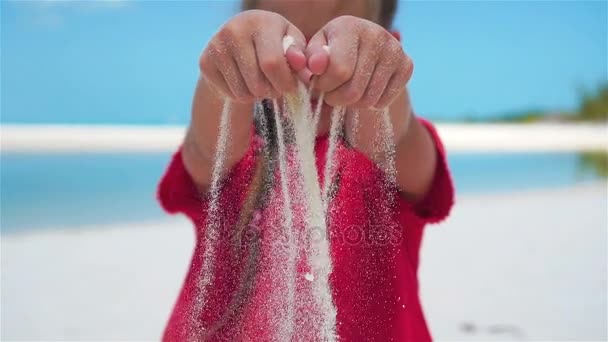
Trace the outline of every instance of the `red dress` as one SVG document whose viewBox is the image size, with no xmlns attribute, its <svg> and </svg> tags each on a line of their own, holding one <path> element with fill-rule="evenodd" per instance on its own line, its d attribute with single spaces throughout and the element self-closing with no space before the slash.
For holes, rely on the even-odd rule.
<svg viewBox="0 0 608 342">
<path fill-rule="evenodd" d="M 333 265 L 329 281 L 333 302 L 337 312 L 336 333 L 340 341 L 426 341 L 431 339 L 424 317 L 419 298 L 417 273 L 420 247 L 424 225 L 442 220 L 448 215 L 454 200 L 453 184 L 448 170 L 444 148 L 433 126 L 427 121 L 419 119 L 432 135 L 438 155 L 438 160 L 433 183 L 425 199 L 414 205 L 402 199 L 396 191 L 386 191 L 382 170 L 361 153 L 343 144 L 339 144 L 336 153 L 340 182 L 332 201 L 329 217 L 330 253 Z M 170 213 L 184 213 L 192 220 L 196 228 L 197 241 L 189 271 L 164 333 L 163 341 L 182 341 L 191 339 L 192 320 L 191 315 L 197 292 L 197 285 L 202 266 L 201 257 L 205 247 L 203 242 L 208 200 L 199 194 L 183 164 L 179 150 L 174 156 L 159 186 L 158 197 L 164 209 Z M 269 206 L 253 218 L 260 231 L 261 247 L 260 268 L 255 276 L 253 287 L 239 319 L 225 324 L 213 336 L 212 340 L 272 340 L 278 338 L 272 333 L 281 322 L 281 306 L 272 305 L 274 286 L 273 265 L 264 263 L 272 252 L 272 232 L 267 227 L 272 226 L 273 206 Z M 217 249 L 214 281 L 208 292 L 208 302 L 197 320 L 211 325 L 224 312 L 238 285 L 240 270 L 230 262 L 230 245 L 221 239 L 228 229 L 222 229 Z M 249 151 L 233 168 L 222 184 L 219 202 L 220 213 L 229 230 L 236 222 L 250 180 L 255 168 L 256 152 L 261 146 L 260 140 L 254 137 Z M 312 327 L 302 320 L 296 320 L 294 340 L 315 340 L 309 333 Z M 318 170 L 323 170 L 327 138 L 319 138 L 316 143 L 315 152 Z M 303 268 L 298 265 L 297 289 L 306 284 Z M 301 315 L 306 309 L 298 307 Z"/>
</svg>

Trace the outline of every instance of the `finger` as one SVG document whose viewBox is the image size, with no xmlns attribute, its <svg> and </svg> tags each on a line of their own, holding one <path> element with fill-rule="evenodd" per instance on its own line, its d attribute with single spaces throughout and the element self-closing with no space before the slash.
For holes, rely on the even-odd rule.
<svg viewBox="0 0 608 342">
<path fill-rule="evenodd" d="M 291 46 L 286 52 L 285 55 L 287 59 L 288 63 L 293 70 L 297 72 L 302 70 L 307 67 L 306 66 L 306 59 L 304 53 Z"/>
<path fill-rule="evenodd" d="M 366 41 L 362 41 L 359 49 L 359 53 L 356 61 L 355 70 L 351 79 L 336 89 L 326 94 L 325 99 L 327 103 L 334 106 L 338 105 L 343 106 L 355 106 L 364 95 L 375 69 L 380 51 L 375 48 L 374 42 Z"/>
<path fill-rule="evenodd" d="M 367 108 L 374 107 L 383 95 L 388 84 L 392 76 L 395 72 L 396 67 L 392 64 L 388 58 L 382 58 L 375 67 L 374 71 L 368 84 L 364 94 L 357 105 L 360 108 Z"/>
<path fill-rule="evenodd" d="M 283 36 L 283 32 L 274 32 L 267 34 L 261 34 L 253 38 L 256 49 L 256 53 L 259 67 L 277 93 L 282 94 L 286 92 L 290 92 L 296 90 L 296 78 L 285 56 L 282 44 Z"/>
<path fill-rule="evenodd" d="M 241 76 L 242 76 L 249 91 L 255 99 L 269 98 L 274 97 L 275 91 L 272 86 L 258 66 L 258 63 L 254 45 L 251 40 L 249 43 L 245 42 L 239 44 L 238 53 L 233 54 Z"/>
<path fill-rule="evenodd" d="M 305 68 L 298 72 L 298 79 L 303 82 L 306 86 L 309 86 L 312 78 L 313 76 L 312 72 L 307 68 Z"/>
<path fill-rule="evenodd" d="M 327 46 L 327 39 L 324 31 L 322 30 L 315 34 L 309 42 L 306 51 L 307 66 L 311 73 L 315 75 L 319 75 L 324 74 L 329 64 L 329 52 Z"/>
<path fill-rule="evenodd" d="M 294 71 L 298 72 L 306 68 L 306 64 L 307 60 L 305 54 L 306 43 L 305 38 L 301 32 L 293 25 L 289 24 L 286 34 L 286 37 L 291 37 L 291 42 L 287 49 L 284 48 L 286 57 L 290 66 Z"/>
<path fill-rule="evenodd" d="M 205 72 L 206 77 L 209 83 L 215 90 L 220 92 L 224 97 L 234 98 L 234 93 L 233 95 L 226 81 L 223 76 L 215 66 L 212 70 Z"/>
<path fill-rule="evenodd" d="M 232 98 L 233 96 L 222 74 L 218 69 L 216 64 L 211 60 L 209 54 L 204 53 L 201 59 L 200 63 L 200 67 L 202 75 L 207 83 L 211 85 L 211 87 L 217 91 L 221 94 L 226 97 Z"/>
<path fill-rule="evenodd" d="M 358 35 L 351 34 L 343 35 L 338 38 L 336 36 L 328 35 L 328 45 L 330 47 L 329 62 L 326 71 L 320 75 L 317 84 L 317 89 L 324 92 L 329 92 L 334 90 L 351 79 L 354 73 L 357 60 L 355 56 L 359 56 L 359 40 Z"/>
<path fill-rule="evenodd" d="M 407 78 L 405 72 L 401 71 L 392 75 L 392 76 L 387 85 L 384 92 L 376 104 L 372 105 L 372 107 L 378 109 L 382 109 L 386 108 L 392 104 L 392 103 L 397 97 L 405 87 L 406 82 Z"/>
<path fill-rule="evenodd" d="M 230 90 L 232 94 L 232 99 L 239 102 L 244 102 L 249 101 L 254 99 L 253 95 L 250 93 L 245 81 L 242 76 L 238 68 L 236 61 L 230 56 L 226 56 L 226 58 L 221 58 L 217 59 L 217 65 Z"/>
<path fill-rule="evenodd" d="M 376 108 L 385 108 L 389 106 L 401 92 L 405 87 L 405 86 L 410 79 L 413 73 L 413 64 L 411 59 L 407 58 L 406 65 L 404 68 L 399 68 L 389 81 L 386 88 L 376 104 L 372 105 Z"/>
</svg>

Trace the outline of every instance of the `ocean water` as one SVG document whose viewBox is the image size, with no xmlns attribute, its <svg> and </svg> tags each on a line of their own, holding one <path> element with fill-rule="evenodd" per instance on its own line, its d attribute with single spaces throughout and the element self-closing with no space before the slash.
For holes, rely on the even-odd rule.
<svg viewBox="0 0 608 342">
<path fill-rule="evenodd" d="M 110 154 L 11 154 L 3 153 L 0 162 L 0 227 L 2 234 L 12 233 L 26 230 L 56 228 L 81 229 L 85 226 L 114 223 L 123 223 L 160 220 L 166 217 L 156 201 L 156 186 L 169 161 L 170 153 Z M 583 167 L 577 153 L 456 153 L 449 156 L 449 163 L 456 186 L 458 196 L 476 193 L 500 193 L 519 190 L 561 187 L 594 180 L 598 178 L 593 171 Z"/>
</svg>

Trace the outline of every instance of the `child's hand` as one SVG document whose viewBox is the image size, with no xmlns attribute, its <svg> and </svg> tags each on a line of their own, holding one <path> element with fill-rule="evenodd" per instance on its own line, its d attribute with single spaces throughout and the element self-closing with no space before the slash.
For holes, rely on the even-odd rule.
<svg viewBox="0 0 608 342">
<path fill-rule="evenodd" d="M 275 13 L 257 10 L 243 12 L 233 18 L 223 26 L 211 40 L 201 56 L 200 65 L 203 75 L 210 84 L 224 95 L 238 102 L 251 102 L 263 98 L 275 98 L 285 93 L 295 91 L 297 83 L 293 72 L 303 72 L 306 67 L 306 61 L 304 53 L 305 39 L 302 33 L 281 15 Z M 282 43 L 284 35 L 291 35 L 294 39 L 294 44 L 284 53 Z"/>
<path fill-rule="evenodd" d="M 384 108 L 390 105 L 403 90 L 412 75 L 413 67 L 412 61 L 404 52 L 399 41 L 395 38 L 384 28 L 372 22 L 352 16 L 341 16 L 331 21 L 312 38 L 306 49 L 308 69 L 318 77 L 314 88 L 325 93 L 325 102 L 333 106 L 346 106 L 358 108 Z M 329 46 L 329 54 L 324 46 Z"/>
</svg>

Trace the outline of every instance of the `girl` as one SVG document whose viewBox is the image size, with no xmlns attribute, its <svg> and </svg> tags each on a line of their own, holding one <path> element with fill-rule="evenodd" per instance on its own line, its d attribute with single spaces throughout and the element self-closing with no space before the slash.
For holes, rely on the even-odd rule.
<svg viewBox="0 0 608 342">
<path fill-rule="evenodd" d="M 431 339 L 419 302 L 417 274 L 419 251 L 424 225 L 445 219 L 452 205 L 454 193 L 442 145 L 432 125 L 413 115 L 406 86 L 414 67 L 401 47 L 398 33 L 389 31 L 396 8 L 397 0 L 256 0 L 243 2 L 244 11 L 227 22 L 210 41 L 200 59 L 201 74 L 194 97 L 191 123 L 182 147 L 174 156 L 159 186 L 159 201 L 169 213 L 185 213 L 195 224 L 197 241 L 191 265 L 163 337 L 167 341 L 202 340 L 316 340 L 337 338 L 346 341 L 423 341 Z M 324 95 L 315 148 L 317 170 L 323 170 L 332 107 L 346 107 L 344 130 L 335 152 L 336 174 L 331 185 L 331 202 L 327 217 L 332 267 L 329 281 L 336 320 L 329 335 L 318 327 L 326 324 L 311 303 L 310 275 L 298 254 L 295 284 L 295 304 L 285 303 L 280 259 L 275 258 L 281 237 L 278 209 L 276 167 L 277 135 L 271 99 L 278 99 L 296 91 L 298 81 L 312 87 L 312 106 Z M 213 276 L 204 300 L 200 298 L 202 270 L 209 197 L 209 189 L 222 109 L 226 97 L 231 100 L 229 117 L 230 137 L 223 166 L 218 207 L 221 225 L 218 233 Z M 374 143 L 383 123 L 377 108 L 389 108 L 394 152 L 379 152 Z M 388 176 L 382 167 L 390 157 L 394 159 L 393 187 L 386 187 Z M 284 52 L 283 39 L 286 35 L 293 38 L 293 43 Z M 252 115 L 255 102 L 262 106 L 261 115 Z"/>
</svg>

